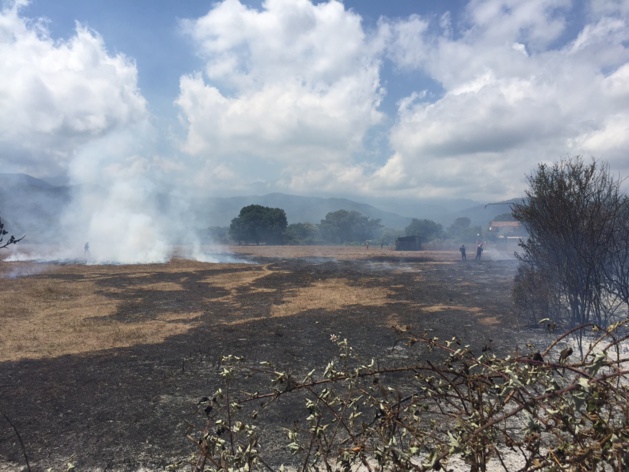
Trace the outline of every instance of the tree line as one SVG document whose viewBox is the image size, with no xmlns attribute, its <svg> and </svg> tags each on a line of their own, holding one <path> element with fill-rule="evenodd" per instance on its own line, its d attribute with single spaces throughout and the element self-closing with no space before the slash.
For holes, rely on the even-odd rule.
<svg viewBox="0 0 629 472">
<path fill-rule="evenodd" d="M 442 225 L 428 219 L 413 218 L 408 226 L 402 230 L 383 227 L 380 219 L 368 217 L 357 211 L 343 209 L 330 212 L 318 223 L 303 222 L 288 224 L 285 211 L 280 208 L 272 208 L 260 205 L 249 205 L 242 208 L 238 216 L 232 220 L 229 228 L 213 227 L 209 229 L 211 239 L 223 243 L 248 244 L 286 244 L 303 245 L 326 244 L 362 244 L 366 242 L 383 245 L 392 245 L 399 236 L 419 236 L 423 244 L 435 241 L 451 240 L 457 243 L 476 241 L 480 234 L 487 238 L 487 233 L 481 226 L 473 225 L 468 217 L 457 218 L 450 227 L 444 229 Z"/>
</svg>

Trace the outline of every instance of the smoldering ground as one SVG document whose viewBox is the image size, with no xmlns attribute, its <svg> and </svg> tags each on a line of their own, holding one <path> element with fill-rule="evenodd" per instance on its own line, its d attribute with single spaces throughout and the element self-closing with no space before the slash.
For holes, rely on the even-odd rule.
<svg viewBox="0 0 629 472">
<path fill-rule="evenodd" d="M 222 386 L 218 373 L 221 355 L 241 355 L 254 364 L 265 359 L 296 373 L 323 368 L 337 351 L 329 336 L 345 336 L 360 355 L 386 362 L 428 356 L 425 352 L 391 350 L 398 338 L 390 326 L 407 325 L 445 339 L 458 335 L 474 349 L 489 345 L 497 351 L 525 350 L 525 337 L 511 308 L 510 291 L 516 264 L 509 260 L 462 264 L 454 252 L 416 254 L 374 251 L 358 248 L 233 247 L 233 252 L 248 264 L 205 263 L 176 258 L 164 264 L 106 265 L 60 264 L 46 266 L 46 271 L 16 278 L 1 277 L 0 305 L 4 307 L 0 349 L 0 408 L 16 428 L 3 421 L 0 427 L 0 455 L 7 471 L 23 468 L 25 452 L 34 469 L 63 468 L 71 461 L 79 470 L 158 470 L 195 452 L 185 435 L 204 421 L 197 407 L 198 400 Z M 280 444 L 282 427 L 303 416 L 302 405 L 284 405 L 260 419 L 270 456 L 290 464 L 291 457 Z M 27 272 L 34 262 L 1 263 L 5 275 L 15 263 Z M 377 257 L 385 257 L 392 270 L 384 270 Z M 24 452 L 16 437 L 16 429 L 24 442 Z"/>
</svg>

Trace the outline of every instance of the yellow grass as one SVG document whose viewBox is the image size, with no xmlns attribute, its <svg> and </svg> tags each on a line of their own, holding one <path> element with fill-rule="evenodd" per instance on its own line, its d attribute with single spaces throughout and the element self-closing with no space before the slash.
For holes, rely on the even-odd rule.
<svg viewBox="0 0 629 472">
<path fill-rule="evenodd" d="M 81 274 L 86 277 L 54 283 L 40 277 L 26 277 L 14 279 L 0 279 L 0 305 L 2 309 L 2 329 L 0 333 L 0 361 L 28 358 L 52 357 L 134 345 L 140 343 L 153 343 L 163 341 L 166 337 L 187 331 L 195 322 L 200 313 L 176 314 L 162 314 L 157 319 L 140 322 L 124 323 L 106 318 L 118 312 L 119 303 L 114 294 L 124 292 L 123 288 L 104 289 L 97 286 L 98 282 L 120 268 L 111 266 L 107 269 L 90 266 L 72 266 L 51 269 L 56 273 Z M 146 288 L 164 291 L 182 289 L 171 284 L 147 284 Z"/>
<path fill-rule="evenodd" d="M 382 287 L 374 288 L 357 287 L 350 284 L 350 281 L 343 279 L 333 279 L 314 283 L 311 287 L 298 290 L 290 295 L 282 305 L 276 305 L 272 307 L 272 316 L 290 316 L 311 309 L 317 309 L 336 310 L 355 305 L 370 306 L 381 306 L 386 303 L 390 291 Z"/>
<path fill-rule="evenodd" d="M 0 362 L 25 358 L 33 359 L 83 353 L 147 343 L 159 343 L 171 336 L 184 333 L 198 325 L 202 311 L 183 312 L 169 302 L 169 293 L 184 296 L 188 288 L 174 276 L 163 282 L 156 282 L 156 275 L 182 274 L 182 282 L 197 271 L 216 269 L 216 273 L 199 278 L 199 284 L 226 290 L 228 294 L 215 300 L 237 306 L 237 293 L 244 288 L 252 289 L 252 284 L 274 273 L 269 267 L 252 264 L 207 264 L 177 259 L 165 264 L 104 266 L 76 265 L 48 265 L 24 262 L 0 262 Z M 273 316 L 292 316 L 310 309 L 336 310 L 356 305 L 380 306 L 388 302 L 389 291 L 385 280 L 381 287 L 366 287 L 342 278 L 324 281 L 316 281 L 310 286 L 282 293 L 283 302 L 269 308 Z M 356 247 L 300 247 L 244 246 L 230 248 L 236 253 L 270 257 L 325 257 L 337 259 L 355 259 L 391 254 L 402 256 L 387 249 Z M 159 294 L 160 314 L 139 320 L 125 319 L 121 309 L 143 314 L 142 300 L 129 300 L 129 288 L 119 282 L 121 277 L 144 291 Z M 431 257 L 445 262 L 453 256 L 422 253 L 407 253 L 413 257 Z M 31 275 L 15 278 L 10 277 L 11 273 L 21 271 Z M 238 271 L 226 271 L 222 274 L 218 269 L 238 267 Z M 274 291 L 259 288 L 258 291 Z"/>
</svg>

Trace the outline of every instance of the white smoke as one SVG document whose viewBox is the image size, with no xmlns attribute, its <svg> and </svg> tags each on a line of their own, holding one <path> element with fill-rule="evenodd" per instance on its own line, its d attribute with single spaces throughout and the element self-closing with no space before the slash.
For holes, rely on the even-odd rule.
<svg viewBox="0 0 629 472">
<path fill-rule="evenodd" d="M 5 150 L 2 172 L 26 173 L 35 176 L 55 173 L 67 175 L 71 191 L 70 201 L 59 215 L 62 197 L 54 202 L 44 197 L 9 216 L 27 232 L 26 245 L 18 244 L 6 260 L 83 261 L 91 264 L 122 263 L 163 263 L 177 255 L 207 261 L 221 260 L 219 255 L 210 253 L 203 246 L 203 231 L 212 223 L 195 217 L 200 213 L 190 206 L 191 196 L 198 197 L 191 185 L 197 162 L 185 162 L 162 132 L 158 132 L 138 84 L 138 70 L 135 61 L 123 54 L 109 51 L 103 38 L 97 32 L 77 23 L 75 34 L 66 40 L 52 39 L 45 20 L 25 18 L 21 12 L 28 3 L 24 0 L 9 1 L 0 4 L 0 62 L 3 66 L 0 82 L 5 93 L 0 95 L 0 146 Z M 1 203 L 3 214 L 19 207 L 8 195 Z"/>
<path fill-rule="evenodd" d="M 72 192 L 70 202 L 57 220 L 57 225 L 47 232 L 53 236 L 21 250 L 19 244 L 7 260 L 15 261 L 24 260 L 82 262 L 89 264 L 119 264 L 164 263 L 176 256 L 206 262 L 236 262 L 236 259 L 211 245 L 203 233 L 210 225 L 191 204 L 196 190 L 185 183 L 189 166 L 175 167 L 154 151 L 156 132 L 147 120 L 114 131 L 79 148 L 68 164 Z"/>
<path fill-rule="evenodd" d="M 186 175 L 183 171 L 164 164 L 166 160 L 150 152 L 155 147 L 150 143 L 155 134 L 150 124 L 142 123 L 127 130 L 114 133 L 84 148 L 77 154 L 70 167 L 73 180 L 77 185 L 72 203 L 63 216 L 62 225 L 65 240 L 74 251 L 82 251 L 82 257 L 92 264 L 129 263 L 164 263 L 176 256 L 211 262 L 219 261 L 220 257 L 204 252 L 201 239 L 203 230 L 210 224 L 206 222 L 196 223 L 196 213 L 190 206 L 190 198 L 194 190 L 183 187 Z"/>
</svg>

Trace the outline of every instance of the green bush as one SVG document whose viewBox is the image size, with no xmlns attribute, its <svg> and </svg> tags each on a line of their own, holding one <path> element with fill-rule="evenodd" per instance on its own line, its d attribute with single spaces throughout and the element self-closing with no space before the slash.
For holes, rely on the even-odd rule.
<svg viewBox="0 0 629 472">
<path fill-rule="evenodd" d="M 345 339 L 331 337 L 338 348 L 338 356 L 321 369 L 299 374 L 279 369 L 268 363 L 252 364 L 245 358 L 224 357 L 220 370 L 225 385 L 199 403 L 204 421 L 196 433 L 189 435 L 195 446 L 193 462 L 196 471 L 252 470 L 284 470 L 284 464 L 303 471 L 345 471 L 362 469 L 383 471 L 440 470 L 457 460 L 466 463 L 470 471 L 502 470 L 506 471 L 559 470 L 587 471 L 600 470 L 626 470 L 629 466 L 629 409 L 626 361 L 622 348 L 627 340 L 627 321 L 602 330 L 591 325 L 580 327 L 593 341 L 581 358 L 563 347 L 574 331 L 559 337 L 543 351 L 531 344 L 526 355 L 497 356 L 486 348 L 475 354 L 456 338 L 446 341 L 411 332 L 408 327 L 397 328 L 401 338 L 395 348 L 430 353 L 430 360 L 388 365 L 375 361 L 361 362 Z"/>
</svg>

